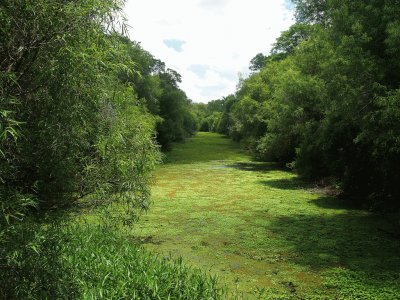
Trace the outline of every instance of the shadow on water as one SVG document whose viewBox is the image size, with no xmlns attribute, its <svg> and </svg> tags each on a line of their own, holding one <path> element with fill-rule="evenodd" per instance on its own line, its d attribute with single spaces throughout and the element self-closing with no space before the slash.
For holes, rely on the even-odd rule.
<svg viewBox="0 0 400 300">
<path fill-rule="evenodd" d="M 383 216 L 370 213 L 361 209 L 345 199 L 327 195 L 322 195 L 309 201 L 306 205 L 317 206 L 318 210 L 311 213 L 298 214 L 285 216 L 279 216 L 271 221 L 266 229 L 271 231 L 277 239 L 281 240 L 295 255 L 289 257 L 290 262 L 317 271 L 325 271 L 337 268 L 343 272 L 345 278 L 356 277 L 348 280 L 357 280 L 360 285 L 366 287 L 380 288 L 385 287 L 400 289 L 400 239 L 396 239 L 391 233 L 396 231 L 392 223 L 385 220 Z M 284 190 L 297 190 L 304 189 L 312 192 L 321 193 L 321 189 L 313 184 L 305 182 L 298 177 L 264 180 L 258 182 L 266 187 Z M 286 170 L 278 165 L 265 163 L 248 164 L 237 164 L 247 171 L 261 171 Z M 261 218 L 271 217 L 262 214 Z"/>
<path fill-rule="evenodd" d="M 389 237 L 382 229 L 388 225 L 378 216 L 363 214 L 346 213 L 332 216 L 316 215 L 300 215 L 279 217 L 273 222 L 271 227 L 273 232 L 296 252 L 296 256 L 290 260 L 294 263 L 307 266 L 316 270 L 322 270 L 337 267 L 342 267 L 353 271 L 360 272 L 366 276 L 363 280 L 368 280 L 367 276 L 379 278 L 383 273 L 399 279 L 400 261 L 400 241 Z"/>
<path fill-rule="evenodd" d="M 295 177 L 296 178 L 283 179 L 263 180 L 259 182 L 261 184 L 272 188 L 286 190 L 292 190 L 309 189 L 313 187 L 313 185 L 309 183 L 306 183 L 300 179 Z"/>
<path fill-rule="evenodd" d="M 304 190 L 321 194 L 326 194 L 326 196 L 322 196 L 316 199 L 311 200 L 308 202 L 322 208 L 333 209 L 344 209 L 359 210 L 363 210 L 363 208 L 355 202 L 350 200 L 332 196 L 334 193 L 328 194 L 324 188 L 318 187 L 315 183 L 307 182 L 298 177 L 291 177 L 293 178 L 272 179 L 259 181 L 260 184 L 270 188 L 285 190 Z"/>
<path fill-rule="evenodd" d="M 289 170 L 280 164 L 272 162 L 238 162 L 228 166 L 228 167 L 240 170 L 247 171 L 265 172 L 279 170 L 285 171 Z"/>
<path fill-rule="evenodd" d="M 316 199 L 310 200 L 309 203 L 313 204 L 321 208 L 330 209 L 341 209 L 356 210 L 363 211 L 363 209 L 359 206 L 354 203 L 349 201 L 345 201 L 345 199 L 340 198 L 332 196 L 323 196 Z"/>
<path fill-rule="evenodd" d="M 394 290 L 400 289 L 400 240 L 390 233 L 397 231 L 395 227 L 380 215 L 370 213 L 366 211 L 349 209 L 349 205 L 345 201 L 329 196 L 322 196 L 316 199 L 308 201 L 308 205 L 314 205 L 322 209 L 308 213 L 301 213 L 273 218 L 262 213 L 254 217 L 268 218 L 269 222 L 266 229 L 290 251 L 287 259 L 290 263 L 308 268 L 317 272 L 329 271 L 327 276 L 333 276 L 334 280 L 338 280 L 351 289 L 353 284 L 357 281 L 357 289 L 361 288 L 378 289 L 387 288 Z M 293 188 L 293 183 L 288 182 L 288 187 Z M 338 214 L 332 214 L 332 209 L 336 209 Z"/>
<path fill-rule="evenodd" d="M 333 196 L 324 195 L 308 201 L 308 205 L 314 205 L 320 208 L 320 214 L 302 214 L 278 217 L 274 219 L 268 229 L 272 228 L 273 233 L 286 244 L 295 250 L 297 255 L 292 259 L 294 263 L 307 266 L 313 269 L 319 270 L 342 267 L 372 275 L 380 275 L 380 272 L 389 273 L 394 276 L 400 269 L 400 240 L 395 240 L 384 232 L 391 231 L 390 224 L 379 215 L 375 215 L 359 209 L 347 201 Z M 284 190 L 298 190 L 302 189 L 319 192 L 318 188 L 315 184 L 307 183 L 296 176 L 291 178 L 264 180 L 258 182 L 264 186 Z M 244 163 L 240 162 L 230 166 L 244 171 L 266 172 L 280 170 L 288 170 L 278 164 L 272 163 L 248 162 Z M 331 210 L 337 210 L 337 214 L 332 215 Z"/>
</svg>

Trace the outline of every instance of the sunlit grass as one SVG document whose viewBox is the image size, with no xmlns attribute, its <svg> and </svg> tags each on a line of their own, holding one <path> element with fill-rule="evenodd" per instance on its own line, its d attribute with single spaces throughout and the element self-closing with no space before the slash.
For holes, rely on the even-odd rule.
<svg viewBox="0 0 400 300">
<path fill-rule="evenodd" d="M 389 226 L 381 218 L 364 211 L 350 209 L 337 199 L 318 193 L 308 184 L 303 183 L 295 174 L 279 168 L 274 164 L 254 162 L 240 150 L 240 146 L 217 134 L 199 133 L 196 137 L 183 144 L 177 144 L 172 152 L 167 155 L 166 164 L 158 168 L 152 192 L 153 203 L 149 213 L 141 218 L 133 233 L 138 241 L 142 243 L 149 249 L 163 255 L 182 256 L 184 262 L 219 276 L 230 288 L 231 295 L 240 295 L 245 298 L 290 299 L 400 299 L 400 243 L 381 231 Z"/>
</svg>

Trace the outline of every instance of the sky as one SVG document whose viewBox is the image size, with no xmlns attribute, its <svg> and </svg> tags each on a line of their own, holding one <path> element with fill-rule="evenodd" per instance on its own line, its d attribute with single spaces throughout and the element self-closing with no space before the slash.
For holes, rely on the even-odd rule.
<svg viewBox="0 0 400 300">
<path fill-rule="evenodd" d="M 182 81 L 180 87 L 192 101 L 205 103 L 211 100 L 219 99 L 235 92 L 240 74 L 245 77 L 250 73 L 248 68 L 250 61 L 259 52 L 266 54 L 270 51 L 272 45 L 281 32 L 288 29 L 294 22 L 293 13 L 293 7 L 290 0 L 128 0 L 125 7 L 125 13 L 130 27 L 129 34 L 131 39 L 140 42 L 143 48 L 159 59 L 166 63 L 167 67 L 173 69 L 182 75 Z"/>
</svg>

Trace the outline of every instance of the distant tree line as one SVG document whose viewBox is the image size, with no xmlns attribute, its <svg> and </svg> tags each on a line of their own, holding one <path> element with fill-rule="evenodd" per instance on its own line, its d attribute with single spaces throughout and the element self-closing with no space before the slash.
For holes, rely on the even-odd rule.
<svg viewBox="0 0 400 300">
<path fill-rule="evenodd" d="M 372 209 L 389 210 L 400 207 L 400 4 L 398 0 L 294 0 L 296 7 L 296 23 L 281 34 L 268 55 L 258 54 L 252 59 L 250 68 L 253 72 L 249 77 L 240 81 L 237 92 L 221 100 L 214 101 L 202 108 L 201 129 L 219 132 L 231 136 L 234 140 L 241 141 L 258 159 L 279 161 L 292 167 L 306 179 L 337 178 L 346 199 L 350 199 Z"/>
<path fill-rule="evenodd" d="M 134 72 L 118 74 L 121 82 L 132 87 L 134 95 L 141 101 L 142 106 L 146 107 L 149 113 L 156 117 L 157 122 L 156 127 L 156 138 L 158 143 L 164 150 L 168 150 L 173 142 L 181 141 L 195 133 L 198 125 L 196 116 L 192 111 L 191 101 L 179 87 L 178 85 L 181 81 L 181 75 L 172 69 L 166 68 L 165 63 L 153 57 L 150 53 L 143 49 L 138 42 L 132 42 L 128 37 L 119 36 L 119 42 L 127 58 L 134 66 Z"/>
</svg>

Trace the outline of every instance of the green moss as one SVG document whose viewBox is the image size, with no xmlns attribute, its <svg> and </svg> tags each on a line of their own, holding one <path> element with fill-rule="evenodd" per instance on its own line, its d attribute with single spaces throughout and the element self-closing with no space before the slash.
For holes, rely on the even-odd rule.
<svg viewBox="0 0 400 300">
<path fill-rule="evenodd" d="M 232 294 L 241 295 L 245 298 L 288 299 L 295 298 L 314 299 L 362 299 L 367 292 L 371 299 L 394 299 L 381 296 L 382 286 L 385 290 L 384 295 L 400 295 L 399 273 L 400 267 L 400 244 L 378 229 L 389 226 L 382 219 L 367 212 L 348 208 L 337 199 L 322 194 L 303 182 L 294 174 L 271 163 L 253 162 L 236 144 L 220 135 L 212 133 L 200 133 L 185 144 L 176 144 L 173 151 L 167 154 L 166 163 L 158 168 L 152 192 L 152 206 L 149 213 L 141 218 L 133 232 L 148 248 L 162 255 L 182 256 L 185 262 L 219 276 L 228 286 Z"/>
</svg>

